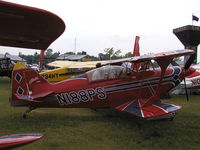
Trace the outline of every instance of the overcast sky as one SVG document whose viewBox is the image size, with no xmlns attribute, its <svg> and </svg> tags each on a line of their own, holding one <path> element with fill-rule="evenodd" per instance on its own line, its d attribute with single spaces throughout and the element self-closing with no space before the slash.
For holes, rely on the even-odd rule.
<svg viewBox="0 0 200 150">
<path fill-rule="evenodd" d="M 140 36 L 140 50 L 142 54 L 153 52 L 167 51 L 177 49 L 182 49 L 183 46 L 172 32 L 173 29 L 179 27 L 192 24 L 192 18 L 192 13 L 200 18 L 200 0 L 7 0 L 7 1 L 39 8 L 50 11 L 58 15 L 64 20 L 66 27 L 65 32 L 53 43 L 48 47 L 53 49 L 55 52 L 59 51 L 63 53 L 70 51 L 74 51 L 74 42 L 76 37 L 76 52 L 81 51 L 85 51 L 89 54 L 96 55 L 101 52 L 106 48 L 114 47 L 116 49 L 122 49 L 123 54 L 132 51 L 135 37 L 136 35 Z M 24 50 L 17 48 L 8 49 L 5 47 L 0 47 L 3 52 L 7 51 L 14 54 L 18 54 L 20 51 L 25 54 L 33 54 L 35 50 Z M 193 23 L 195 25 L 200 25 L 200 21 Z"/>
</svg>

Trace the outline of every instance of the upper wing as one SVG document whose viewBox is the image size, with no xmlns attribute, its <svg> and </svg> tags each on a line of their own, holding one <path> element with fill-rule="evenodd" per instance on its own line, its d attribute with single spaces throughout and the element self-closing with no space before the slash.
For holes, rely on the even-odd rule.
<svg viewBox="0 0 200 150">
<path fill-rule="evenodd" d="M 60 67 L 73 68 L 96 68 L 96 64 L 99 63 L 104 63 L 107 61 L 93 61 L 83 62 L 67 61 L 55 61 L 50 63 L 49 62 L 48 66 Z"/>
<path fill-rule="evenodd" d="M 65 29 L 65 25 L 61 18 L 60 18 L 56 15 L 50 12 L 41 9 L 25 6 L 12 3 L 3 1 L 0 1 L 0 17 L 1 21 L 0 26 L 0 45 L 5 46 L 27 48 L 45 50 L 48 48 L 51 43 L 55 40 L 63 33 Z"/>
<path fill-rule="evenodd" d="M 172 58 L 181 56 L 191 54 L 195 52 L 192 50 L 185 49 L 181 50 L 178 50 L 166 52 L 159 53 L 155 54 L 147 55 L 139 56 L 127 58 L 115 60 L 109 61 L 101 64 L 103 65 L 114 64 L 112 65 L 119 64 L 120 64 L 124 62 L 142 62 L 152 60 L 160 60 L 166 58 Z"/>
</svg>

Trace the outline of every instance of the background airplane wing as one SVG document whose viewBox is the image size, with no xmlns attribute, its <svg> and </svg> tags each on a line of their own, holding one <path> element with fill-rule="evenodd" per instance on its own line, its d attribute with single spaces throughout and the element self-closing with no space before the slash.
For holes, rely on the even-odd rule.
<svg viewBox="0 0 200 150">
<path fill-rule="evenodd" d="M 165 58 L 172 58 L 181 56 L 186 55 L 192 54 L 194 51 L 192 50 L 184 49 L 182 50 L 177 50 L 173 51 L 165 52 L 154 54 L 139 56 L 138 56 L 127 58 L 115 60 L 110 61 L 102 63 L 102 65 L 110 65 L 108 64 L 116 65 L 120 64 L 124 62 L 142 62 L 152 60 L 159 60 Z"/>
<path fill-rule="evenodd" d="M 139 117 L 150 119 L 158 119 L 160 117 L 162 120 L 162 116 L 165 116 L 173 112 L 175 112 L 181 108 L 182 107 L 174 104 L 162 103 L 160 102 L 158 103 L 145 106 L 143 106 L 143 104 L 145 100 L 141 100 L 141 99 L 139 100 L 134 100 L 121 105 L 114 107 L 117 109 L 121 111 L 124 111 L 130 113 Z"/>
<path fill-rule="evenodd" d="M 1 21 L 0 26 L 0 45 L 5 46 L 27 48 L 45 50 L 48 48 L 51 43 L 55 40 L 63 33 L 65 29 L 65 25 L 61 18 L 60 18 L 56 15 L 50 12 L 40 9 L 21 5 L 3 1 L 0 1 L 0 17 Z"/>
<path fill-rule="evenodd" d="M 107 61 L 89 61 L 87 62 L 81 62 L 73 64 L 68 68 L 96 68 L 96 64 L 99 63 L 103 63 Z"/>
<path fill-rule="evenodd" d="M 57 67 L 59 68 L 64 67 L 68 68 L 71 64 L 76 63 L 73 61 L 54 61 L 52 62 L 47 64 L 48 66 Z"/>
<path fill-rule="evenodd" d="M 31 143 L 42 138 L 43 136 L 42 134 L 34 133 L 30 133 L 28 134 L 18 134 L 5 136 L 1 136 L 0 139 L 0 149 L 9 149 L 14 148 L 25 145 L 29 143 Z"/>
<path fill-rule="evenodd" d="M 60 67 L 73 68 L 96 68 L 96 64 L 99 63 L 104 63 L 107 61 L 93 61 L 83 62 L 67 61 L 56 61 L 52 62 L 46 65 L 56 67 L 62 68 Z"/>
</svg>

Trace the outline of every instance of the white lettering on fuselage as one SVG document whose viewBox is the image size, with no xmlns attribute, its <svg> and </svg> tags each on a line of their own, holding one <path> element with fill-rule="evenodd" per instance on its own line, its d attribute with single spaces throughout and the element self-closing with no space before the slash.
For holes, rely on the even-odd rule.
<svg viewBox="0 0 200 150">
<path fill-rule="evenodd" d="M 200 83 L 200 79 L 193 79 L 195 80 L 191 80 L 193 86 L 199 85 Z"/>
<path fill-rule="evenodd" d="M 93 97 L 96 96 L 99 98 L 97 99 L 105 99 L 107 96 L 105 91 L 104 88 L 100 87 L 99 87 L 95 89 L 89 88 L 91 89 L 81 90 L 77 92 L 74 91 L 67 93 L 56 94 L 57 99 L 60 105 L 66 105 L 78 103 L 83 102 L 93 101 Z"/>
</svg>

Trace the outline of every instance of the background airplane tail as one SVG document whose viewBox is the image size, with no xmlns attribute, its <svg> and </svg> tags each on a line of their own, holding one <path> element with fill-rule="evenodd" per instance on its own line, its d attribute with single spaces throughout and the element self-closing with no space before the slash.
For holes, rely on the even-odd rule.
<svg viewBox="0 0 200 150">
<path fill-rule="evenodd" d="M 48 87 L 52 85 L 49 83 L 41 76 L 34 70 L 29 68 L 22 68 L 24 69 L 13 70 L 12 79 L 12 96 L 10 99 L 11 104 L 16 106 L 17 105 L 21 103 L 28 102 L 32 101 L 37 102 L 35 99 L 46 96 L 47 95 L 51 93 L 51 92 Z"/>
<path fill-rule="evenodd" d="M 136 35 L 135 40 L 133 52 L 133 57 L 138 56 L 140 56 L 140 51 L 139 42 L 140 38 L 141 37 L 137 36 Z M 133 70 L 135 70 L 141 66 L 139 64 L 135 64 L 131 67 L 133 67 Z"/>
<path fill-rule="evenodd" d="M 140 56 L 139 40 L 141 38 L 138 36 L 136 36 L 135 39 L 134 47 L 133 52 L 133 56 Z"/>
</svg>

